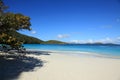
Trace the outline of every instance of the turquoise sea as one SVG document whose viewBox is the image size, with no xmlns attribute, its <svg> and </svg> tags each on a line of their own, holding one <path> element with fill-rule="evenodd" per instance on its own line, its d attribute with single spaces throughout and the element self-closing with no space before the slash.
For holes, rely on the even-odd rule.
<svg viewBox="0 0 120 80">
<path fill-rule="evenodd" d="M 42 50 L 47 51 L 57 51 L 61 52 L 59 51 L 64 52 L 69 52 L 66 54 L 85 54 L 88 53 L 86 54 L 90 53 L 92 54 L 95 53 L 93 54 L 104 55 L 115 56 L 119 56 L 120 58 L 120 45 L 105 44 L 104 45 L 100 44 L 102 45 L 94 44 L 58 44 L 60 45 L 56 44 L 24 44 L 24 47 L 29 50 L 33 50 L 44 51 Z"/>
</svg>

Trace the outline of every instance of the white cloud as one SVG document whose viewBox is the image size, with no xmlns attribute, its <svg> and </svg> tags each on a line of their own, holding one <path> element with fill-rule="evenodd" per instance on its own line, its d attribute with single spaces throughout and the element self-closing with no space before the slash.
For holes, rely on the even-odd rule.
<svg viewBox="0 0 120 80">
<path fill-rule="evenodd" d="M 105 38 L 100 40 L 95 41 L 97 42 L 106 43 L 112 43 L 116 42 L 112 39 L 108 37 Z"/>
<path fill-rule="evenodd" d="M 107 38 L 101 40 L 97 40 L 100 42 L 105 43 L 111 43 L 120 44 L 120 37 L 115 38 L 111 38 L 107 37 Z"/>
<path fill-rule="evenodd" d="M 81 43 L 81 41 L 79 40 L 71 40 L 70 43 Z"/>
<path fill-rule="evenodd" d="M 116 37 L 118 38 L 116 39 L 120 41 L 120 37 Z"/>
<path fill-rule="evenodd" d="M 104 38 L 106 39 L 96 40 L 91 39 L 85 40 L 71 40 L 70 43 L 82 43 L 80 44 L 85 43 L 98 43 L 96 42 L 105 43 L 115 43 L 115 40 L 108 37 Z"/>
<path fill-rule="evenodd" d="M 112 41 L 109 37 L 105 37 L 107 38 L 103 39 L 104 42 L 108 42 Z"/>
<path fill-rule="evenodd" d="M 81 44 L 88 43 L 105 43 L 103 44 L 108 43 L 120 44 L 120 37 L 112 38 L 107 37 L 102 39 L 96 40 L 92 39 L 84 40 L 77 40 L 77 39 L 69 41 L 69 43 Z"/>
<path fill-rule="evenodd" d="M 95 42 L 91 39 L 90 39 L 86 42 L 89 43 L 93 43 Z"/>
<path fill-rule="evenodd" d="M 64 38 L 68 38 L 70 36 L 67 34 L 59 34 L 58 33 L 57 38 L 61 39 Z"/>
<path fill-rule="evenodd" d="M 36 31 L 31 31 L 31 34 L 36 34 Z"/>
<path fill-rule="evenodd" d="M 116 41 L 115 42 L 119 44 L 120 44 L 120 37 L 117 37 Z"/>
</svg>

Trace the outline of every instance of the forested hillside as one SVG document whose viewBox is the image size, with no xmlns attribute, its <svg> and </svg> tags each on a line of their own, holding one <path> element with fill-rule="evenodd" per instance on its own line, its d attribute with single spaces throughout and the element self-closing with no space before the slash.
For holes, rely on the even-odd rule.
<svg viewBox="0 0 120 80">
<path fill-rule="evenodd" d="M 54 40 L 48 40 L 50 41 L 45 41 L 41 43 L 43 44 L 67 44 L 65 42 Z"/>
<path fill-rule="evenodd" d="M 11 31 L 10 34 L 11 35 L 14 37 L 19 41 L 23 42 L 24 44 L 33 44 L 36 43 L 36 44 L 39 44 L 43 42 L 42 40 L 35 38 L 35 37 L 27 36 L 27 35 L 22 34 L 15 31 Z M 1 44 L 2 42 L 0 42 Z M 1 40 L 0 40 L 1 41 Z"/>
<path fill-rule="evenodd" d="M 19 41 L 23 42 L 25 44 L 67 44 L 65 42 L 54 40 L 44 41 L 37 38 L 25 35 L 14 31 L 9 33 L 11 34 L 9 35 L 11 35 L 17 39 Z M 2 43 L 1 41 L 0 43 Z"/>
</svg>

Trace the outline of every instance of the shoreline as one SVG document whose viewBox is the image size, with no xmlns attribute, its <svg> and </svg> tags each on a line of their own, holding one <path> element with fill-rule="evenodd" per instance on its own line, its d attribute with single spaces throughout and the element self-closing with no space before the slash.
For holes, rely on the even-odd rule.
<svg viewBox="0 0 120 80">
<path fill-rule="evenodd" d="M 89 57 L 66 55 L 58 53 L 57 53 L 51 52 L 53 53 L 48 53 L 51 55 L 42 55 L 38 56 L 30 55 L 32 56 L 42 60 L 45 61 L 44 66 L 40 68 L 35 69 L 35 71 L 31 72 L 25 72 L 21 73 L 21 74 L 17 80 L 29 80 L 27 79 L 34 80 L 119 80 L 120 78 L 120 59 L 105 58 L 95 57 Z"/>
<path fill-rule="evenodd" d="M 87 57 L 95 57 L 106 58 L 119 59 L 120 59 L 120 55 L 116 55 L 104 54 L 97 53 L 91 52 L 89 52 L 85 51 L 87 52 L 83 51 L 85 52 L 81 51 L 64 51 L 60 50 L 62 51 L 54 50 L 46 50 L 32 49 L 26 49 L 29 51 L 33 51 L 38 52 L 36 51 L 41 52 L 43 51 L 44 53 L 44 51 L 49 53 L 53 53 L 66 55 L 71 56 L 69 55 L 76 56 L 82 57 L 80 56 Z"/>
</svg>

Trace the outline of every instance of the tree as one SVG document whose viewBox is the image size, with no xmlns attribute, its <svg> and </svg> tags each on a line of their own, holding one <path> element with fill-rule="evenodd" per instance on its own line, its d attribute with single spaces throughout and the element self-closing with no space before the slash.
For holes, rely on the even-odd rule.
<svg viewBox="0 0 120 80">
<path fill-rule="evenodd" d="M 4 4 L 2 0 L 0 0 L 0 16 L 3 12 L 4 8 Z"/>
<path fill-rule="evenodd" d="M 6 6 L 2 0 L 0 0 L 0 14 L 1 16 L 4 12 L 8 7 L 9 6 Z"/>
<path fill-rule="evenodd" d="M 5 12 L 5 11 L 7 8 L 7 7 L 2 0 L 0 0 L 0 42 L 2 42 L 2 43 L 10 45 L 12 47 L 16 47 L 21 46 L 23 42 L 17 40 L 17 38 L 12 35 L 11 32 L 21 30 L 22 29 L 31 30 L 30 27 L 31 26 L 30 19 L 28 16 L 24 16 L 23 14 L 18 13 L 14 14 L 16 13 Z"/>
<path fill-rule="evenodd" d="M 30 30 L 30 27 L 28 26 L 32 25 L 30 23 L 30 18 L 21 14 L 8 13 L 4 13 L 1 17 L 0 15 L 0 32 L 7 32 L 14 31 L 22 29 L 25 29 Z"/>
</svg>

